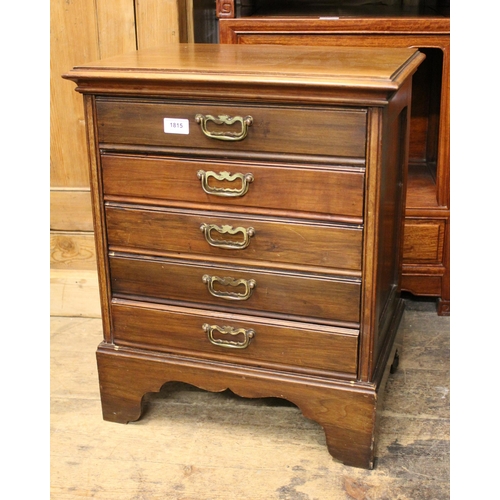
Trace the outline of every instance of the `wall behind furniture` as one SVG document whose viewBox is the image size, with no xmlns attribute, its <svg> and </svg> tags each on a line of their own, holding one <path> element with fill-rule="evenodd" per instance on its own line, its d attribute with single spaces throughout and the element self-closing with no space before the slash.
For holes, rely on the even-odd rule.
<svg viewBox="0 0 500 500">
<path fill-rule="evenodd" d="M 61 75 L 75 66 L 136 49 L 163 45 L 169 43 L 193 41 L 192 0 L 51 0 L 50 13 L 50 180 L 50 221 L 51 315 L 99 317 L 100 313 L 92 222 L 85 127 L 82 97 L 76 92 L 74 83 L 63 79 Z"/>
</svg>

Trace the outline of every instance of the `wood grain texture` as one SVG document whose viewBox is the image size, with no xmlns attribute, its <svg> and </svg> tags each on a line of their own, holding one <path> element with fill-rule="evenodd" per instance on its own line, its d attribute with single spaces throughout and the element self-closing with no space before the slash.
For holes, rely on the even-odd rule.
<svg viewBox="0 0 500 500">
<path fill-rule="evenodd" d="M 167 259 L 138 257 L 114 254 L 109 260 L 111 284 L 113 295 L 147 297 L 151 299 L 188 302 L 192 304 L 201 303 L 207 308 L 218 310 L 237 309 L 284 316 L 288 318 L 295 317 L 315 318 L 316 322 L 356 325 L 361 317 L 359 311 L 361 284 L 359 280 L 338 278 L 327 275 L 312 275 L 305 273 L 293 273 L 288 271 L 270 272 L 265 269 L 233 266 L 228 265 Z M 227 277 L 248 282 L 254 280 L 256 284 L 247 300 L 226 300 L 209 292 L 208 285 L 202 278 L 206 275 L 218 278 L 212 288 L 217 292 L 246 295 L 245 285 L 232 286 L 223 284 L 222 280 Z"/>
<path fill-rule="evenodd" d="M 231 152 L 240 151 L 249 152 L 310 155 L 317 154 L 320 147 L 323 156 L 332 156 L 352 158 L 360 158 L 364 156 L 365 137 L 364 126 L 366 115 L 363 111 L 337 110 L 327 111 L 280 108 L 260 108 L 242 103 L 230 104 L 224 101 L 216 104 L 187 103 L 183 105 L 145 102 L 130 100 L 125 101 L 98 98 L 96 104 L 100 143 L 187 148 L 195 155 L 198 148 L 207 150 L 220 149 L 220 141 L 214 140 L 205 134 L 194 118 L 199 114 L 216 117 L 226 115 L 243 118 L 250 115 L 257 126 L 248 126 L 248 134 L 242 141 L 236 141 L 231 144 Z M 164 118 L 189 120 L 188 134 L 166 134 L 163 125 Z M 212 123 L 208 127 L 211 131 L 223 133 L 227 131 L 237 133 L 242 131 L 241 123 L 234 126 L 218 126 Z M 331 136 L 327 144 L 323 144 L 323 130 L 328 130 Z M 208 60 L 203 58 L 202 64 L 207 64 Z M 194 72 L 199 70 L 193 66 Z"/>
<path fill-rule="evenodd" d="M 98 33 L 94 3 L 85 1 L 67 2 L 56 1 L 50 3 L 51 25 L 50 83 L 51 89 L 50 105 L 51 109 L 51 187 L 87 187 L 89 182 L 86 143 L 85 124 L 81 97 L 74 91 L 74 87 L 62 79 L 61 75 L 76 64 L 96 60 L 99 56 Z"/>
<path fill-rule="evenodd" d="M 243 399 L 227 391 L 219 393 L 206 392 L 186 384 L 169 383 L 158 393 L 146 394 L 144 401 L 145 410 L 141 420 L 127 425 L 112 424 L 102 420 L 95 353 L 95 347 L 102 337 L 100 319 L 61 317 L 51 317 L 51 401 L 50 496 L 55 500 L 68 500 L 88 496 L 101 500 L 165 499 L 232 500 L 236 498 L 252 500 L 314 499 L 345 500 L 377 499 L 426 500 L 450 498 L 450 443 L 449 318 L 436 316 L 432 304 L 407 303 L 401 327 L 403 349 L 398 372 L 389 377 L 380 421 L 376 468 L 371 471 L 347 467 L 332 459 L 326 449 L 324 432 L 318 424 L 304 417 L 298 408 L 282 399 Z"/>
<path fill-rule="evenodd" d="M 102 182 L 99 170 L 99 159 L 97 155 L 98 147 L 98 142 L 95 131 L 94 116 L 95 102 L 93 96 L 86 95 L 83 99 L 86 116 L 89 154 L 89 164 L 92 198 L 92 209 L 94 230 L 94 234 L 96 245 L 96 252 L 97 268 L 99 279 L 99 291 L 101 306 L 104 335 L 105 339 L 111 339 L 111 329 L 109 309 L 109 305 L 111 298 L 111 292 L 109 287 L 107 258 L 108 252 L 107 240 L 104 229 L 105 224 L 102 194 Z"/>
<path fill-rule="evenodd" d="M 183 11 L 185 7 L 181 1 L 181 12 L 179 12 L 179 2 L 176 0 L 166 0 L 159 2 L 156 0 L 135 0 L 136 17 L 137 27 L 137 48 L 141 49 L 162 46 L 166 44 L 187 41 L 187 35 L 184 21 L 182 25 L 182 32 L 179 28 L 179 15 L 183 16 Z"/>
<path fill-rule="evenodd" d="M 407 215 L 416 215 L 427 212 L 432 212 L 436 214 L 438 207 L 436 195 L 436 189 L 435 178 L 430 169 L 424 164 L 410 164 L 409 168 L 408 185 L 406 212 Z M 446 214 L 445 210 L 442 214 Z"/>
<path fill-rule="evenodd" d="M 376 44 L 360 48 L 353 53 L 350 47 L 337 47 L 331 51 L 320 47 L 308 46 L 297 47 L 269 46 L 264 53 L 259 46 L 236 47 L 232 45 L 204 44 L 180 44 L 172 43 L 161 47 L 130 53 L 83 65 L 76 66 L 63 77 L 83 85 L 77 90 L 90 93 L 92 84 L 119 77 L 122 83 L 129 86 L 128 91 L 136 95 L 141 91 L 130 84 L 141 80 L 143 84 L 156 82 L 187 85 L 191 83 L 205 86 L 217 82 L 221 85 L 220 74 L 224 72 L 224 90 L 232 89 L 230 83 L 238 83 L 241 91 L 246 90 L 243 83 L 252 81 L 251 75 L 259 74 L 258 82 L 264 89 L 268 86 L 290 86 L 290 90 L 305 98 L 299 91 L 311 86 L 315 91 L 324 88 L 329 91 L 328 100 L 332 101 L 331 89 L 339 90 L 348 86 L 358 91 L 356 98 L 361 98 L 360 91 L 367 89 L 375 99 L 377 91 L 393 93 L 413 73 L 425 57 L 415 49 L 402 46 L 390 51 L 380 51 Z M 133 66 L 134 72 L 126 71 Z"/>
<path fill-rule="evenodd" d="M 141 418 L 144 394 L 158 391 L 168 381 L 182 381 L 216 393 L 228 389 L 244 397 L 280 397 L 298 404 L 304 415 L 323 426 L 328 451 L 344 464 L 371 469 L 374 464 L 374 445 L 379 401 L 394 354 L 393 344 L 404 307 L 399 295 L 402 204 L 406 184 L 408 113 L 412 75 L 424 57 L 414 49 L 360 49 L 354 54 L 344 48 L 274 47 L 265 54 L 256 46 L 178 45 L 142 51 L 75 68 L 64 77 L 74 80 L 86 103 L 94 215 L 103 315 L 104 340 L 97 349 L 103 419 L 123 423 Z M 348 245 L 348 237 L 328 239 L 336 213 L 311 221 L 293 207 L 283 221 L 276 221 L 264 206 L 255 205 L 261 217 L 246 214 L 243 206 L 233 212 L 230 224 L 251 221 L 263 238 L 254 256 L 238 261 L 232 256 L 214 258 L 196 245 L 202 241 L 194 205 L 180 198 L 178 206 L 156 206 L 150 195 L 144 207 L 136 191 L 129 198 L 106 193 L 100 156 L 112 154 L 121 159 L 135 153 L 196 161 L 197 156 L 220 165 L 257 159 L 277 170 L 283 167 L 325 172 L 365 172 L 363 226 L 346 218 L 338 229 L 358 234 L 358 240 Z M 201 130 L 189 121 L 190 134 L 166 134 L 162 124 L 165 115 L 177 120 L 196 111 L 216 115 L 253 113 L 252 129 L 243 138 Z M 210 335 L 223 335 L 227 326 L 240 340 L 230 346 L 246 348 L 242 356 L 218 353 L 205 343 L 205 333 L 213 345 L 221 346 Z M 298 242 L 289 238 L 288 229 L 300 234 L 303 223 L 313 232 Z M 340 271 L 342 258 L 354 259 L 354 269 Z M 212 221 L 220 222 L 226 213 L 206 210 Z M 325 209 L 312 193 L 312 213 Z M 124 311 L 116 305 L 133 303 L 137 309 Z M 196 235 L 180 231 L 193 225 Z M 202 318 L 203 343 L 197 341 Z M 321 269 L 321 254 L 330 253 Z M 192 176 L 191 183 L 199 188 L 199 180 Z M 315 349 L 332 356 L 314 355 Z M 362 344 L 358 354 L 358 332 Z M 159 195 L 166 201 L 171 194 Z M 245 328 L 245 315 L 251 324 Z"/>
<path fill-rule="evenodd" d="M 299 269 L 312 268 L 334 269 L 337 274 L 349 271 L 353 275 L 361 277 L 361 255 L 362 229 L 317 223 L 313 225 L 304 221 L 286 221 L 257 217 L 230 216 L 211 212 L 194 212 L 153 209 L 143 209 L 129 205 L 108 205 L 106 209 L 108 242 L 112 250 L 122 250 L 161 255 L 182 255 L 226 262 L 230 260 L 245 265 L 256 265 L 264 263 L 273 267 L 292 266 Z M 232 236 L 227 234 L 228 227 L 237 232 Z M 204 225 L 210 226 L 203 232 L 199 229 Z M 245 248 L 237 247 L 245 242 L 249 245 Z M 224 248 L 228 241 L 234 248 Z"/>
<path fill-rule="evenodd" d="M 207 161 L 203 156 L 199 158 L 180 158 L 133 155 L 115 155 L 105 154 L 101 156 L 104 195 L 107 200 L 130 201 L 135 198 L 137 202 L 168 206 L 189 205 L 197 208 L 224 211 L 237 211 L 242 209 L 247 213 L 273 213 L 278 216 L 301 216 L 305 218 L 339 218 L 349 218 L 352 223 L 362 223 L 363 205 L 364 173 L 361 165 L 339 166 L 332 165 L 302 168 L 294 164 L 272 163 L 255 160 L 244 162 Z M 213 174 L 207 179 L 208 188 L 242 190 L 241 176 L 249 174 L 253 177 L 245 196 L 225 197 L 222 201 L 220 196 L 207 193 L 203 190 L 198 172 L 212 172 L 218 176 L 229 170 L 230 175 L 239 175 L 240 179 L 218 181 Z"/>
<path fill-rule="evenodd" d="M 52 188 L 77 188 L 88 189 L 89 181 L 84 112 L 81 97 L 74 90 L 74 86 L 60 77 L 75 65 L 134 50 L 137 46 L 134 0 L 97 0 L 93 2 L 75 0 L 73 1 L 54 1 L 50 3 L 50 152 L 51 161 L 50 182 Z M 137 6 L 139 19 L 154 19 L 154 23 L 145 26 L 141 23 L 142 33 L 150 40 L 163 40 L 166 34 L 185 32 L 183 25 L 187 23 L 186 8 L 184 0 L 179 0 L 180 15 L 172 14 L 177 11 L 176 2 L 146 2 Z M 72 231 L 89 230 L 88 226 L 82 229 L 80 214 L 76 211 L 66 212 L 67 204 L 52 206 L 54 220 L 65 220 L 62 229 Z"/>
<path fill-rule="evenodd" d="M 139 419 L 142 412 L 142 396 L 148 392 L 158 392 L 165 382 L 181 380 L 202 389 L 218 393 L 228 389 L 245 398 L 279 397 L 292 402 L 298 406 L 306 417 L 318 422 L 325 430 L 327 447 L 332 455 L 347 465 L 368 468 L 373 468 L 373 437 L 375 429 L 375 417 L 374 404 L 376 393 L 368 388 L 353 390 L 334 382 L 307 380 L 289 373 L 273 374 L 263 371 L 249 371 L 241 366 L 235 367 L 227 366 L 223 372 L 212 364 L 188 359 L 150 356 L 146 351 L 142 356 L 128 352 L 126 348 L 117 350 L 102 343 L 97 352 L 97 356 L 103 413 L 104 420 L 119 423 L 125 423 Z M 147 378 L 139 376 L 145 371 L 149 374 Z"/>
<path fill-rule="evenodd" d="M 446 220 L 416 219 L 407 219 L 404 237 L 404 246 L 403 259 L 409 263 L 422 263 L 439 264 L 443 262 L 443 254 Z"/>
<path fill-rule="evenodd" d="M 90 2 L 80 0 L 69 2 L 54 1 L 50 3 L 51 27 L 50 81 L 51 93 L 50 101 L 51 111 L 51 187 L 87 187 L 89 182 L 88 171 L 84 113 L 81 98 L 74 90 L 73 86 L 60 77 L 74 65 L 95 60 L 102 57 L 114 55 L 123 51 L 135 49 L 135 29 L 133 5 L 129 0 L 118 0 Z"/>
<path fill-rule="evenodd" d="M 300 330 L 293 321 L 283 322 L 275 322 L 265 319 L 235 314 L 227 315 L 201 310 L 162 306 L 136 302 L 115 300 L 112 306 L 113 324 L 113 343 L 120 346 L 131 346 L 177 353 L 232 363 L 236 362 L 254 366 L 263 366 L 277 369 L 284 368 L 293 372 L 307 372 L 319 375 L 320 370 L 335 372 L 344 372 L 344 378 L 354 378 L 357 366 L 357 343 L 359 332 L 355 330 L 326 327 L 311 324 L 305 325 Z M 208 332 L 203 328 L 203 324 L 214 325 L 218 327 L 229 326 L 234 329 L 253 330 L 252 337 L 247 347 L 239 349 L 227 347 L 227 340 L 242 343 L 243 339 L 241 333 L 229 339 L 216 330 L 211 332 L 211 340 L 220 340 L 226 343 L 216 344 L 209 340 Z M 146 323 L 149 329 L 143 328 Z"/>
<path fill-rule="evenodd" d="M 194 43 L 195 39 L 194 26 L 194 11 L 193 2 L 196 0 L 184 0 L 184 10 L 180 6 L 180 11 L 183 12 L 185 23 L 186 37 L 181 37 L 180 41 L 191 43 Z M 182 0 L 179 0 L 179 5 L 182 5 Z"/>
<path fill-rule="evenodd" d="M 79 269 L 97 271 L 96 260 L 95 244 L 93 232 L 75 232 L 55 231 L 50 233 L 50 265 L 51 269 L 70 269 L 74 270 Z"/>
<path fill-rule="evenodd" d="M 118 54 L 136 49 L 136 27 L 134 5 L 133 0 L 115 0 L 109 1 L 97 0 L 95 3 L 98 34 L 99 54 L 99 58 L 109 57 Z"/>
<path fill-rule="evenodd" d="M 430 274 L 428 267 L 423 272 L 416 266 L 404 266 L 404 275 L 402 279 L 402 289 L 411 293 L 417 296 L 439 296 L 442 285 L 443 277 L 445 270 L 442 266 L 435 266 L 434 270 L 434 274 Z"/>
<path fill-rule="evenodd" d="M 101 311 L 97 272 L 89 270 L 82 270 L 50 269 L 50 314 L 53 316 L 65 316 L 101 318 Z"/>
<path fill-rule="evenodd" d="M 52 189 L 50 195 L 50 230 L 73 231 L 93 231 L 92 211 L 90 190 L 86 189 Z"/>
<path fill-rule="evenodd" d="M 433 219 L 440 218 L 449 220 L 450 192 L 450 28 L 449 5 L 439 3 L 431 9 L 427 3 L 418 1 L 375 5 L 365 1 L 362 6 L 354 2 L 342 2 L 342 7 L 332 2 L 259 2 L 258 12 L 241 13 L 238 18 L 221 18 L 219 22 L 220 42 L 224 44 L 261 44 L 339 46 L 364 47 L 368 46 L 417 47 L 425 53 L 427 57 L 413 77 L 413 93 L 409 157 L 416 163 L 410 170 L 406 211 L 407 216 Z M 445 227 L 444 245 L 440 265 L 443 276 L 440 289 L 436 292 L 435 269 L 430 265 L 425 268 L 426 251 L 411 263 L 419 267 L 418 274 L 407 274 L 406 265 L 402 273 L 412 279 L 403 279 L 404 289 L 414 293 L 418 290 L 438 297 L 438 314 L 449 314 L 450 293 L 449 222 Z M 432 246 L 441 247 L 440 234 Z M 252 6 L 257 7 L 257 2 L 251 1 Z M 405 286 L 412 281 L 411 289 Z M 416 286 L 420 276 L 422 281 Z"/>
</svg>

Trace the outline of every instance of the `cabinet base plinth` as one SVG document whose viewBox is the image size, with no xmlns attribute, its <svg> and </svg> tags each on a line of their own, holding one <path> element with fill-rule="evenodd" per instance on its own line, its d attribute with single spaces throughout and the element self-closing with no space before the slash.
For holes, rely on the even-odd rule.
<svg viewBox="0 0 500 500">
<path fill-rule="evenodd" d="M 335 381 L 324 378 L 313 378 L 300 375 L 225 364 L 155 353 L 128 348 L 120 348 L 102 342 L 97 351 L 97 356 L 103 416 L 104 420 L 121 423 L 138 420 L 141 416 L 143 396 L 150 392 L 158 392 L 166 382 L 175 381 L 187 383 L 211 392 L 221 392 L 228 389 L 240 396 L 249 398 L 276 397 L 285 399 L 295 404 L 305 416 L 321 425 L 325 431 L 328 450 L 332 456 L 347 465 L 369 469 L 373 468 L 377 397 L 375 386 Z"/>
</svg>

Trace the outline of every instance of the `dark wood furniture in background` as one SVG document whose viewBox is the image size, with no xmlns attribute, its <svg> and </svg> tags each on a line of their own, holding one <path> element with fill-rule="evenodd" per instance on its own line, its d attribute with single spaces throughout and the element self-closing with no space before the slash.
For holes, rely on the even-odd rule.
<svg viewBox="0 0 500 500">
<path fill-rule="evenodd" d="M 412 49 L 358 49 L 307 47 L 268 47 L 204 44 L 180 44 L 156 50 L 140 51 L 76 68 L 66 75 L 84 96 L 90 156 L 90 170 L 104 337 L 96 352 L 104 419 L 123 423 L 140 418 L 144 393 L 158 391 L 168 380 L 185 382 L 210 391 L 230 390 L 244 397 L 280 397 L 295 403 L 305 415 L 323 425 L 330 454 L 350 465 L 373 468 L 377 409 L 395 352 L 395 339 L 404 304 L 400 296 L 403 214 L 408 156 L 408 129 L 412 76 L 425 56 Z"/>
<path fill-rule="evenodd" d="M 414 47 L 426 54 L 426 59 L 414 76 L 410 142 L 410 168 L 408 186 L 404 243 L 402 289 L 418 296 L 438 297 L 438 315 L 449 315 L 450 311 L 450 45 L 449 2 L 435 1 L 406 2 L 389 0 L 385 3 L 354 0 L 335 1 L 277 0 L 217 0 L 217 16 L 219 20 L 219 42 L 226 44 L 295 44 L 307 45 Z"/>
</svg>

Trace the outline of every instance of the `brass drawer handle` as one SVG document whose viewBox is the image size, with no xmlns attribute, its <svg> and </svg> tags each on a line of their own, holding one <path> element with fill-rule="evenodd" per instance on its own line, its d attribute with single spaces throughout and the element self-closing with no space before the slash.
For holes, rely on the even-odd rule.
<svg viewBox="0 0 500 500">
<path fill-rule="evenodd" d="M 245 195 L 249 188 L 249 184 L 255 180 L 251 173 L 243 174 L 240 173 L 232 174 L 226 171 L 221 172 L 218 174 L 212 171 L 198 170 L 197 175 L 200 180 L 203 189 L 207 194 L 224 197 L 240 197 Z M 219 181 L 235 182 L 236 180 L 241 181 L 241 187 L 235 189 L 218 187 L 209 185 L 209 179 L 212 177 Z"/>
<path fill-rule="evenodd" d="M 203 275 L 202 280 L 207 286 L 208 291 L 212 296 L 229 300 L 246 300 L 250 298 L 256 285 L 256 281 L 252 279 L 248 280 L 242 279 L 236 279 L 229 277 L 222 278 L 215 276 Z M 213 286 L 216 284 L 227 287 L 227 286 L 232 287 L 243 285 L 245 289 L 244 293 L 240 293 L 218 290 Z"/>
<path fill-rule="evenodd" d="M 210 325 L 206 323 L 201 326 L 207 334 L 209 340 L 212 344 L 223 347 L 243 349 L 248 347 L 252 338 L 255 336 L 255 331 L 251 329 L 246 329 L 240 328 L 236 329 L 230 326 L 224 326 Z M 216 331 L 223 335 L 229 335 L 234 336 L 239 335 L 243 335 L 243 339 L 241 342 L 230 340 L 215 338 L 213 333 Z"/>
<path fill-rule="evenodd" d="M 233 228 L 232 226 L 228 225 L 219 226 L 214 224 L 209 224 L 203 223 L 200 227 L 200 229 L 203 233 L 206 240 L 211 246 L 228 249 L 243 249 L 249 246 L 251 236 L 254 236 L 255 232 L 254 228 L 250 227 L 249 228 L 239 227 Z M 229 235 L 235 235 L 239 233 L 243 234 L 243 241 L 236 241 L 220 239 L 214 239 L 212 236 L 212 230 L 222 235 L 228 234 Z"/>
<path fill-rule="evenodd" d="M 253 124 L 253 118 L 249 115 L 244 117 L 238 116 L 232 117 L 228 115 L 219 115 L 217 118 L 211 115 L 196 114 L 195 121 L 200 124 L 202 132 L 209 138 L 214 139 L 228 141 L 239 141 L 245 138 L 248 133 L 248 128 Z M 241 132 L 220 131 L 220 132 L 209 131 L 207 127 L 207 122 L 209 122 L 211 121 L 218 125 L 231 125 L 237 122 L 241 122 Z"/>
</svg>

